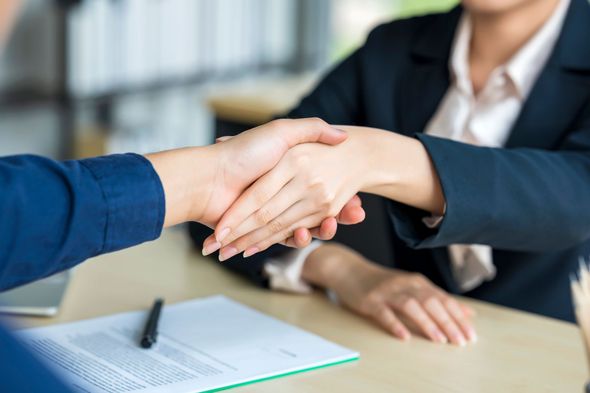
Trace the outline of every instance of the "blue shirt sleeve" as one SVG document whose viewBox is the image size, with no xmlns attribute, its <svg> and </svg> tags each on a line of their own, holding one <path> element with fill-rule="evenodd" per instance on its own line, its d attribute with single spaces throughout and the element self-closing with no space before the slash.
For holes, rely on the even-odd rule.
<svg viewBox="0 0 590 393">
<path fill-rule="evenodd" d="M 124 248 L 158 238 L 161 232 L 165 213 L 164 192 L 159 178 L 148 160 L 137 154 L 122 154 L 82 160 L 59 162 L 37 156 L 25 155 L 0 158 L 0 291 L 41 278 L 71 267 L 91 257 Z"/>
<path fill-rule="evenodd" d="M 0 326 L 0 361 L 0 392 L 41 393 L 66 393 L 71 392 L 64 383 L 39 361 L 33 354 L 28 351 Z"/>
</svg>

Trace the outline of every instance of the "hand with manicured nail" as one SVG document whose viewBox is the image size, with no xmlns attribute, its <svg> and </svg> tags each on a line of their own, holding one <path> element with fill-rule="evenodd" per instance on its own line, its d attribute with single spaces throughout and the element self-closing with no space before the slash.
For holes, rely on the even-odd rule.
<svg viewBox="0 0 590 393">
<path fill-rule="evenodd" d="M 193 220 L 212 226 L 216 224 L 233 202 L 255 181 L 273 168 L 288 151 L 298 145 L 303 144 L 316 145 L 314 144 L 336 145 L 347 139 L 347 133 L 332 127 L 318 118 L 293 120 L 285 119 L 277 120 L 245 132 L 231 138 L 226 138 L 216 145 L 207 148 L 214 152 L 212 162 L 216 167 L 210 171 L 213 177 L 205 205 L 200 205 L 195 208 L 195 213 L 191 214 Z M 309 244 L 312 236 L 329 239 L 334 236 L 337 224 L 335 219 L 327 218 L 326 222 L 306 227 L 301 227 L 297 232 L 276 241 L 284 241 L 290 245 L 301 247 Z M 358 222 L 359 210 L 363 211 L 359 201 L 355 199 L 341 214 L 337 214 L 343 223 Z M 209 239 L 204 246 L 203 253 L 208 254 L 218 250 L 220 245 L 215 239 Z"/>
<path fill-rule="evenodd" d="M 321 240 L 331 240 L 335 235 L 337 230 L 338 224 L 347 225 L 357 224 L 363 221 L 365 217 L 365 213 L 362 207 L 362 202 L 359 196 L 355 195 L 349 200 L 336 217 L 329 217 L 324 219 L 319 226 L 310 229 L 306 228 L 298 228 L 294 230 L 292 236 L 278 243 L 294 248 L 303 248 L 309 245 L 313 238 Z M 221 244 L 216 239 L 227 236 L 227 229 L 217 237 L 213 234 L 204 241 L 203 248 L 203 255 L 208 255 L 218 250 Z M 234 136 L 224 136 L 216 139 L 216 143 L 221 143 L 231 140 Z M 224 260 L 234 255 L 230 255 L 220 259 Z"/>
<path fill-rule="evenodd" d="M 287 244 L 299 245 L 296 241 L 305 234 L 306 239 L 310 239 L 310 234 L 297 232 L 297 228 L 316 228 L 312 234 L 322 238 L 322 228 L 334 226 L 336 221 L 343 223 L 355 223 L 364 220 L 364 214 L 360 200 L 355 194 L 365 186 L 370 163 L 370 145 L 366 144 L 364 137 L 371 132 L 353 130 L 348 133 L 348 139 L 342 143 L 334 146 L 315 144 L 303 144 L 295 147 L 288 151 L 277 165 L 246 190 L 227 211 L 216 227 L 215 235 L 206 240 L 205 249 L 210 244 L 221 245 L 220 260 L 225 260 L 241 252 L 248 257 L 288 238 Z M 337 219 L 326 222 L 331 216 Z"/>
<path fill-rule="evenodd" d="M 242 194 L 223 215 L 215 229 L 215 236 L 207 239 L 206 244 L 221 245 L 220 260 L 225 260 L 243 251 L 245 257 L 255 254 L 286 238 L 296 237 L 290 241 L 297 243 L 298 237 L 304 233 L 309 240 L 307 232 L 298 232 L 297 228 L 324 227 L 326 218 L 335 217 L 342 223 L 349 218 L 354 222 L 365 218 L 359 200 L 353 197 L 360 191 L 378 195 L 438 215 L 444 215 L 445 198 L 434 166 L 424 145 L 415 138 L 380 129 L 354 126 L 338 126 L 348 133 L 347 140 L 337 145 L 303 144 L 290 149 L 275 167 L 259 179 Z"/>
<path fill-rule="evenodd" d="M 363 257 L 342 245 L 326 244 L 314 251 L 306 260 L 301 275 L 307 283 L 333 290 L 340 303 L 357 313 L 375 321 L 381 327 L 394 336 L 403 340 L 409 339 L 413 331 L 436 343 L 449 343 L 460 346 L 478 340 L 473 323 L 474 311 L 442 290 L 421 274 L 412 273 L 382 267 L 369 262 Z"/>
</svg>

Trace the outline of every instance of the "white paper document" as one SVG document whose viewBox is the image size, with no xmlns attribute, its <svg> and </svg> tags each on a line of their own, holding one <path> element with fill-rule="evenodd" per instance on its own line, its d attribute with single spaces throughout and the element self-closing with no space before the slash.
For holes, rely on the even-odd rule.
<svg viewBox="0 0 590 393">
<path fill-rule="evenodd" d="M 66 324 L 18 331 L 19 336 L 27 346 L 69 383 L 75 391 L 97 393 L 118 393 L 131 392 L 154 393 L 189 393 L 220 390 L 274 377 L 349 361 L 359 358 L 357 353 L 293 326 L 270 317 L 222 296 L 216 296 L 167 306 L 162 310 L 157 344 L 150 349 L 141 349 L 138 344 L 149 311 L 137 311 Z"/>
</svg>

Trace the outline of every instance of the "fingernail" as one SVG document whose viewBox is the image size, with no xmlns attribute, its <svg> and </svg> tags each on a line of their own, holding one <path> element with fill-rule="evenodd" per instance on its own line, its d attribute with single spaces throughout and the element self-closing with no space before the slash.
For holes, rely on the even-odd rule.
<svg viewBox="0 0 590 393">
<path fill-rule="evenodd" d="M 260 251 L 258 247 L 250 247 L 243 253 L 243 257 L 246 258 L 247 258 L 259 252 Z"/>
<path fill-rule="evenodd" d="M 221 248 L 221 244 L 219 242 L 215 242 L 205 246 L 202 250 L 202 254 L 203 256 L 207 256 L 220 249 Z"/>
<path fill-rule="evenodd" d="M 446 336 L 441 332 L 437 330 L 434 331 L 434 336 L 436 341 L 442 344 L 444 344 L 448 343 L 448 340 Z"/>
<path fill-rule="evenodd" d="M 225 238 L 229 235 L 230 231 L 230 229 L 229 228 L 225 228 L 220 231 L 219 235 L 216 235 L 216 238 L 217 242 L 222 243 Z"/>
<path fill-rule="evenodd" d="M 343 130 L 335 127 L 332 127 L 332 129 L 339 133 L 346 134 L 346 131 Z"/>
<path fill-rule="evenodd" d="M 457 333 L 453 334 L 454 341 L 455 341 L 457 345 L 462 347 L 466 346 L 466 342 L 464 337 L 460 334 Z"/>
<path fill-rule="evenodd" d="M 469 342 L 474 343 L 475 343 L 478 341 L 478 337 L 474 329 L 470 328 L 469 327 L 467 333 Z"/>
<path fill-rule="evenodd" d="M 399 337 L 402 341 L 406 341 L 410 339 L 410 333 L 402 329 L 396 329 L 395 332 L 396 336 Z"/>
<path fill-rule="evenodd" d="M 222 262 L 238 254 L 238 249 L 232 246 L 230 246 L 221 250 L 219 257 L 219 261 Z"/>
</svg>

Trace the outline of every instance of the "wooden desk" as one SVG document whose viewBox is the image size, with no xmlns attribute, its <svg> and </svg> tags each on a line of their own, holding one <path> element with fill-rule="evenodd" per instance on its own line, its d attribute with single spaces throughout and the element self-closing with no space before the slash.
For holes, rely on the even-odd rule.
<svg viewBox="0 0 590 393">
<path fill-rule="evenodd" d="M 580 337 L 574 325 L 478 302 L 470 302 L 478 313 L 477 326 L 480 339 L 477 344 L 462 348 L 434 344 L 415 338 L 407 343 L 397 341 L 369 322 L 331 303 L 322 295 L 300 296 L 269 292 L 255 287 L 202 257 L 192 249 L 183 231 L 167 231 L 160 240 L 132 249 L 100 257 L 88 262 L 77 269 L 60 315 L 51 319 L 20 318 L 19 322 L 36 326 L 76 320 L 149 307 L 155 295 L 163 295 L 169 303 L 221 293 L 273 316 L 359 351 L 361 355 L 360 361 L 264 382 L 236 389 L 240 392 L 412 392 L 518 393 L 581 392 L 588 374 Z"/>
<path fill-rule="evenodd" d="M 273 117 L 287 112 L 295 106 L 301 98 L 311 90 L 317 81 L 319 75 L 311 74 L 303 74 L 294 76 L 259 80 L 246 81 L 225 89 L 219 88 L 208 100 L 208 104 L 214 113 L 217 120 L 243 125 L 243 129 L 269 122 Z"/>
</svg>

